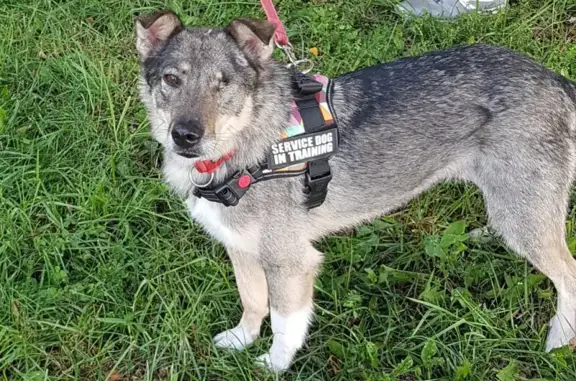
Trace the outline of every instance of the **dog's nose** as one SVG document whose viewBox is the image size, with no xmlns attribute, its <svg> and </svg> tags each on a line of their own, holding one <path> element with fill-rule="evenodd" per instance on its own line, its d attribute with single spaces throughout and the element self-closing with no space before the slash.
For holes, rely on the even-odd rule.
<svg viewBox="0 0 576 381">
<path fill-rule="evenodd" d="M 204 132 L 200 122 L 195 120 L 186 120 L 188 121 L 177 122 L 174 126 L 171 133 L 173 139 L 176 145 L 182 148 L 186 149 L 194 147 L 199 141 L 202 137 Z"/>
</svg>

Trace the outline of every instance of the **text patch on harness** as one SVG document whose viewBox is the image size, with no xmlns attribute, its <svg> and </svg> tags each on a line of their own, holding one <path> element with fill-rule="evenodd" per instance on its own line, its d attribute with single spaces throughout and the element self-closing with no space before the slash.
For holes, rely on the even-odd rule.
<svg viewBox="0 0 576 381">
<path fill-rule="evenodd" d="M 297 164 L 319 159 L 331 157 L 335 152 L 338 144 L 337 128 L 329 129 L 313 133 L 304 134 L 285 139 L 277 143 L 273 144 L 269 152 L 268 165 L 269 169 L 276 169 L 283 168 Z"/>
</svg>

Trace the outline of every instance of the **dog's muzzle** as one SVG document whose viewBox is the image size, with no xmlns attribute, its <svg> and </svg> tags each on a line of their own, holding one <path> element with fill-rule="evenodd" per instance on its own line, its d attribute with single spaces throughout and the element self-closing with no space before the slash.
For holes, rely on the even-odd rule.
<svg viewBox="0 0 576 381">
<path fill-rule="evenodd" d="M 204 130 L 200 122 L 192 119 L 186 120 L 180 120 L 175 123 L 172 129 L 171 134 L 173 140 L 176 145 L 180 148 L 187 150 L 194 148 L 200 141 L 204 134 Z"/>
<path fill-rule="evenodd" d="M 199 121 L 194 119 L 188 118 L 184 119 L 180 118 L 174 124 L 171 131 L 171 137 L 176 147 L 175 152 L 179 155 L 188 158 L 195 158 L 201 155 L 197 148 L 204 134 L 204 129 Z"/>
</svg>

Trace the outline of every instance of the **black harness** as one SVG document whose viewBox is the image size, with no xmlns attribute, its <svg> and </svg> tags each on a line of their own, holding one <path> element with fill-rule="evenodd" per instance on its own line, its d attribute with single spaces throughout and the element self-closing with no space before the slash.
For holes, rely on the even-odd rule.
<svg viewBox="0 0 576 381">
<path fill-rule="evenodd" d="M 303 191 L 306 195 L 305 206 L 310 209 L 320 206 L 325 200 L 332 175 L 329 163 L 329 158 L 334 155 L 337 149 L 339 140 L 338 130 L 331 103 L 331 80 L 326 91 L 326 100 L 331 113 L 334 117 L 333 124 L 327 126 L 316 97 L 317 93 L 323 90 L 323 84 L 302 73 L 295 71 L 293 78 L 293 95 L 304 125 L 305 133 L 282 140 L 280 144 L 293 141 L 306 139 L 307 144 L 329 140 L 333 143 L 331 151 L 303 159 L 290 160 L 289 163 L 277 164 L 274 160 L 273 150 L 270 150 L 266 161 L 246 168 L 235 173 L 221 184 L 211 185 L 203 187 L 196 187 L 193 192 L 194 196 L 222 204 L 226 206 L 235 206 L 253 183 L 272 179 L 304 175 L 304 187 Z M 300 163 L 307 163 L 306 169 L 295 171 L 278 171 L 280 169 Z"/>
</svg>

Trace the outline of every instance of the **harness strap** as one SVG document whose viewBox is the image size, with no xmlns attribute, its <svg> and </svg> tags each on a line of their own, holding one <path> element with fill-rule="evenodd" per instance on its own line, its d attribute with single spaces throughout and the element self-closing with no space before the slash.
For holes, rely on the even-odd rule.
<svg viewBox="0 0 576 381">
<path fill-rule="evenodd" d="M 204 198 L 209 201 L 221 203 L 225 206 L 235 206 L 244 195 L 252 184 L 267 180 L 278 178 L 295 177 L 305 174 L 307 170 L 289 172 L 264 174 L 262 166 L 258 165 L 254 165 L 236 173 L 230 178 L 222 184 L 213 188 L 206 187 L 202 188 L 198 187 L 194 188 L 193 195 L 199 198 Z"/>
<path fill-rule="evenodd" d="M 310 77 L 300 72 L 296 71 L 294 73 L 295 79 L 293 83 L 293 87 L 295 94 L 294 100 L 298 108 L 303 121 L 306 132 L 317 132 L 325 127 L 325 121 L 322 114 L 317 100 L 316 99 L 316 93 L 322 91 L 323 85 Z"/>
<path fill-rule="evenodd" d="M 261 174 L 261 170 L 258 165 L 243 170 L 236 173 L 224 183 L 213 188 L 204 188 L 196 187 L 193 192 L 194 196 L 207 199 L 208 201 L 221 203 L 226 206 L 233 206 L 237 205 L 239 201 L 249 188 L 251 184 L 255 183 Z"/>
<path fill-rule="evenodd" d="M 305 179 L 305 187 L 304 192 L 307 196 L 305 204 L 308 209 L 313 209 L 323 204 L 326 198 L 328 191 L 328 185 L 333 176 L 327 159 L 320 159 L 309 163 Z"/>
<path fill-rule="evenodd" d="M 316 98 L 316 93 L 322 90 L 323 85 L 310 77 L 300 72 L 296 71 L 294 85 L 296 89 L 295 102 L 298 108 L 304 124 L 305 131 L 308 133 L 318 132 L 326 127 L 326 123 L 323 116 Z M 326 159 L 319 159 L 308 162 L 308 166 L 304 183 L 304 192 L 307 196 L 305 206 L 309 209 L 315 208 L 319 206 L 324 202 L 327 195 L 328 185 L 332 177 L 327 157 Z"/>
</svg>

